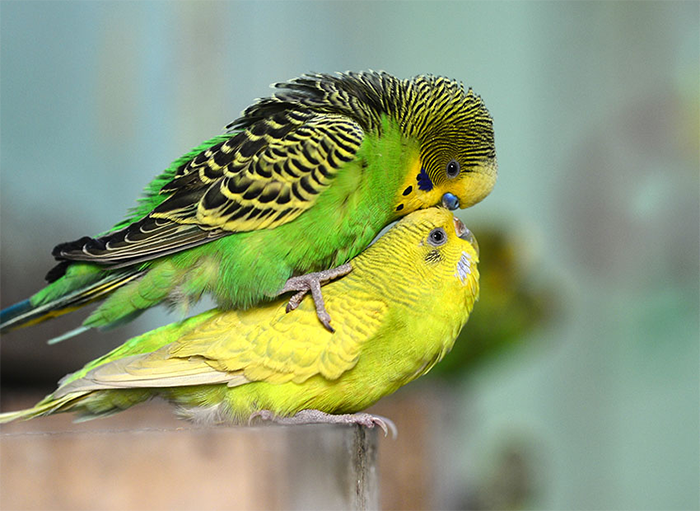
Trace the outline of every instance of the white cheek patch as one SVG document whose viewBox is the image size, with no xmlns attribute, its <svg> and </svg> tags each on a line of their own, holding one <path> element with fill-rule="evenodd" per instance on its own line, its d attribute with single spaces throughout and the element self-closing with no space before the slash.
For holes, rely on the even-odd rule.
<svg viewBox="0 0 700 511">
<path fill-rule="evenodd" d="M 471 259 L 470 255 L 463 251 L 460 259 L 457 264 L 456 271 L 454 275 L 455 277 L 459 278 L 460 282 L 464 285 L 466 284 L 467 276 L 471 274 Z"/>
</svg>

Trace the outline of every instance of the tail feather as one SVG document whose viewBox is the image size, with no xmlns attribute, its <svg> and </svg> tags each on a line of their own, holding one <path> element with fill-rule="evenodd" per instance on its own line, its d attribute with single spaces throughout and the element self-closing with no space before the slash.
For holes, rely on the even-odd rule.
<svg viewBox="0 0 700 511">
<path fill-rule="evenodd" d="M 145 271 L 130 269 L 124 271 L 107 273 L 102 279 L 52 300 L 39 304 L 33 305 L 30 298 L 0 311 L 0 332 L 5 333 L 15 329 L 37 324 L 52 318 L 71 312 L 84 306 L 104 298 L 115 290 L 140 277 Z"/>
<path fill-rule="evenodd" d="M 59 412 L 67 406 L 71 404 L 77 399 L 81 398 L 85 394 L 80 394 L 72 393 L 64 396 L 58 399 L 53 399 L 48 397 L 40 402 L 32 408 L 11 412 L 0 413 L 0 424 L 5 424 L 17 420 L 26 420 Z"/>
<path fill-rule="evenodd" d="M 47 341 L 47 345 L 52 345 L 74 337 L 91 329 L 89 328 L 91 327 L 81 326 L 79 327 L 52 338 Z"/>
<path fill-rule="evenodd" d="M 3 332 L 4 330 L 4 325 L 12 321 L 15 317 L 19 317 L 29 312 L 34 308 L 31 303 L 29 298 L 25 300 L 17 303 L 0 311 L 0 325 L 3 325 Z"/>
</svg>

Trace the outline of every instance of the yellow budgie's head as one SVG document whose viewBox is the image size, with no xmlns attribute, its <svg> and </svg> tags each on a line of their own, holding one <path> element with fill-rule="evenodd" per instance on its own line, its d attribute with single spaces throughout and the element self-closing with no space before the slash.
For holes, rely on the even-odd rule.
<svg viewBox="0 0 700 511">
<path fill-rule="evenodd" d="M 478 272 L 477 265 L 479 257 L 478 243 L 468 228 L 447 209 L 436 207 L 416 211 L 406 216 L 352 263 L 354 268 L 372 270 L 381 275 L 381 279 L 386 281 L 387 288 L 401 287 L 401 291 L 390 291 L 405 297 L 411 294 L 423 296 L 414 303 L 423 303 L 430 298 L 443 301 L 447 304 L 471 309 L 478 295 Z"/>
</svg>

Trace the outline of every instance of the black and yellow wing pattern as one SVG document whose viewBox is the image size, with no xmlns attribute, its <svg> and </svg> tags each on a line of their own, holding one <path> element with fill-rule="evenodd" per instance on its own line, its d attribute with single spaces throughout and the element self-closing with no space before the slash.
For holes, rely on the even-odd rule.
<svg viewBox="0 0 700 511">
<path fill-rule="evenodd" d="M 57 246 L 53 253 L 58 260 L 87 261 L 111 268 L 118 268 L 150 260 L 202 244 L 232 233 L 274 228 L 291 221 L 313 206 L 317 197 L 329 186 L 340 168 L 355 158 L 364 138 L 364 130 L 360 123 L 342 114 L 314 111 L 294 103 L 273 97 L 260 101 L 267 115 L 261 118 L 254 117 L 259 113 L 255 105 L 247 110 L 242 118 L 229 126 L 232 132 L 230 137 L 201 152 L 178 168 L 173 177 L 159 192 L 169 197 L 143 218 L 119 230 L 98 238 L 85 238 Z"/>
</svg>

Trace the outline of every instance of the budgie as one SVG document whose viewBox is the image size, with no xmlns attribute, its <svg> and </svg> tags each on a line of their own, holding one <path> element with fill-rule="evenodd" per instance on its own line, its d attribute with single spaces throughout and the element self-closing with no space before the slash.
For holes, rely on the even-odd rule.
<svg viewBox="0 0 700 511">
<path fill-rule="evenodd" d="M 0 423 L 63 412 L 76 412 L 86 419 L 112 414 L 158 395 L 178 406 L 180 415 L 200 422 L 245 423 L 254 417 L 285 423 L 324 422 L 387 426 L 382 419 L 360 411 L 428 371 L 450 351 L 478 296 L 478 246 L 471 232 L 447 209 L 437 207 L 417 211 L 405 217 L 351 262 L 352 273 L 324 286 L 325 305 L 334 319 L 335 333 L 331 333 L 318 322 L 312 297 L 304 296 L 295 314 L 286 314 L 284 298 L 245 310 L 214 309 L 134 338 L 60 381 L 58 389 L 31 409 L 0 414 Z"/>
<path fill-rule="evenodd" d="M 492 119 L 480 97 L 453 80 L 429 75 L 402 80 L 383 72 L 305 75 L 277 85 L 278 92 L 251 105 L 221 134 L 181 157 L 147 186 L 144 196 L 126 219 L 104 234 L 58 245 L 52 253 L 59 262 L 47 275 L 48 285 L 30 298 L 3 311 L 0 322 L 2 332 L 40 322 L 97 301 L 105 300 L 83 323 L 84 328 L 113 326 L 130 320 L 146 309 L 161 303 L 178 304 L 183 310 L 209 293 L 221 309 L 245 308 L 293 291 L 289 306 L 292 310 L 309 290 L 316 304 L 319 319 L 331 332 L 330 316 L 324 308 L 321 285 L 350 271 L 347 262 L 365 248 L 384 227 L 412 211 L 441 204 L 450 209 L 469 207 L 487 197 L 495 183 L 497 170 Z"/>
</svg>

